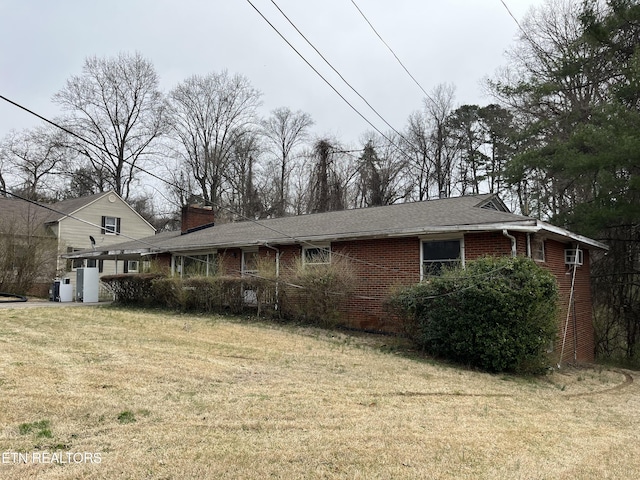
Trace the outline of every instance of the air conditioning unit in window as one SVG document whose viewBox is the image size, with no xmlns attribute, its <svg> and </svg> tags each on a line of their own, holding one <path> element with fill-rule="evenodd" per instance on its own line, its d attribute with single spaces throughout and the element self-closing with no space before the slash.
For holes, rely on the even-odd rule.
<svg viewBox="0 0 640 480">
<path fill-rule="evenodd" d="M 565 255 L 565 265 L 575 265 L 579 266 L 583 264 L 583 251 L 579 249 L 565 249 L 564 253 Z"/>
</svg>

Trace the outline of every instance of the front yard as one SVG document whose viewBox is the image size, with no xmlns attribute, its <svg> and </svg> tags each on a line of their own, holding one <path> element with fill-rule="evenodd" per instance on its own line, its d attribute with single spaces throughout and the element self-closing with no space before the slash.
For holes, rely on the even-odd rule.
<svg viewBox="0 0 640 480">
<path fill-rule="evenodd" d="M 130 479 L 153 478 L 289 478 L 588 479 L 640 479 L 640 387 L 628 373 L 599 368 L 583 369 L 564 368 L 538 380 L 472 372 L 400 353 L 393 338 L 245 322 L 236 318 L 194 316 L 99 307 L 0 309 L 0 478 L 74 479 L 79 478 Z"/>
</svg>

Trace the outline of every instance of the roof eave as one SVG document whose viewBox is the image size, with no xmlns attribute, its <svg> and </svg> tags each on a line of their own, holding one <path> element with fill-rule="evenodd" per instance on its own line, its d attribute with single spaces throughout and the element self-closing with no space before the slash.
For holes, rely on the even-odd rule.
<svg viewBox="0 0 640 480">
<path fill-rule="evenodd" d="M 542 221 L 538 221 L 541 230 L 557 236 L 568 238 L 576 242 L 581 245 L 605 251 L 609 251 L 609 246 L 603 243 L 585 236 L 573 233 L 563 228 L 552 225 Z"/>
</svg>

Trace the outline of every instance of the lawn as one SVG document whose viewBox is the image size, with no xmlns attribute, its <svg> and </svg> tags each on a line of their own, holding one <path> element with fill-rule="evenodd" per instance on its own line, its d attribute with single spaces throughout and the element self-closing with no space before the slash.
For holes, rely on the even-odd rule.
<svg viewBox="0 0 640 480">
<path fill-rule="evenodd" d="M 406 352 L 396 338 L 251 322 L 235 318 L 193 316 L 102 307 L 0 309 L 0 479 L 71 479 L 338 478 L 361 479 L 421 478 L 434 479 L 640 479 L 640 388 L 629 373 L 603 368 L 564 368 L 538 380 L 486 374 L 434 362 Z"/>
</svg>

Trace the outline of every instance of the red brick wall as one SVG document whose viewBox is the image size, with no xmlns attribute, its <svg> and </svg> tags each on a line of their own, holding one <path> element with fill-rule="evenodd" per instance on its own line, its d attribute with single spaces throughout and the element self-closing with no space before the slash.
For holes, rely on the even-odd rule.
<svg viewBox="0 0 640 480">
<path fill-rule="evenodd" d="M 563 362 L 571 361 L 592 362 L 595 357 L 595 345 L 592 315 L 592 303 L 590 283 L 590 265 L 589 252 L 585 249 L 583 265 L 576 267 L 576 276 L 574 286 L 574 294 L 575 316 L 573 310 L 569 311 L 569 302 L 573 269 L 564 264 L 564 250 L 573 246 L 548 239 L 545 243 L 545 261 L 540 264 L 549 269 L 555 276 L 558 282 L 560 295 L 559 310 L 559 326 L 558 339 L 554 344 L 554 350 L 559 361 L 563 342 L 564 342 Z M 569 312 L 569 322 L 566 321 Z"/>
<path fill-rule="evenodd" d="M 396 332 L 401 329 L 400 321 L 385 311 L 384 306 L 385 301 L 394 287 L 410 285 L 420 281 L 420 240 L 416 237 L 343 242 L 333 242 L 332 251 L 341 253 L 350 257 L 358 279 L 355 288 L 354 295 L 347 304 L 345 310 L 345 317 L 349 326 L 360 329 Z"/>
<path fill-rule="evenodd" d="M 506 256 L 511 255 L 511 240 L 500 232 L 485 232 L 481 233 L 472 233 L 466 234 L 464 238 L 465 256 L 465 260 L 473 260 L 485 256 Z M 516 238 L 516 246 L 518 255 L 526 255 L 526 234 L 515 232 L 508 233 Z"/>
<path fill-rule="evenodd" d="M 163 254 L 159 254 L 154 257 L 154 263 L 155 261 L 157 267 L 161 269 L 165 269 L 170 272 L 171 264 L 171 254 L 165 253 L 161 253 Z"/>
<path fill-rule="evenodd" d="M 229 248 L 231 249 L 218 250 L 219 267 L 221 272 L 226 275 L 240 275 L 242 270 L 242 250 L 239 248 Z"/>
<path fill-rule="evenodd" d="M 332 253 L 350 256 L 357 278 L 354 294 L 344 307 L 345 324 L 357 329 L 397 332 L 401 330 L 400 321 L 385 310 L 384 302 L 395 287 L 410 285 L 420 281 L 420 254 L 421 242 L 418 237 L 335 242 L 331 244 Z M 573 361 L 575 353 L 577 361 L 594 361 L 594 335 L 593 331 L 588 251 L 584 251 L 584 265 L 576 269 L 575 294 L 576 315 L 570 315 L 565 342 L 563 361 Z M 551 271 L 557 279 L 560 291 L 559 338 L 554 347 L 559 358 L 566 320 L 571 284 L 570 270 L 564 263 L 564 250 L 571 246 L 557 241 L 547 240 L 545 244 L 546 261 L 539 263 Z M 499 232 L 465 234 L 464 238 L 465 260 L 472 260 L 485 255 L 511 255 L 511 240 Z M 242 249 L 219 251 L 226 274 L 239 275 L 241 271 Z M 301 247 L 297 245 L 278 246 L 280 253 L 280 270 L 282 275 L 301 254 Z M 516 237 L 518 255 L 527 255 L 527 235 L 523 233 L 508 232 Z M 260 254 L 275 259 L 274 250 L 266 247 L 259 247 Z"/>
<path fill-rule="evenodd" d="M 194 228 L 214 223 L 214 213 L 212 207 L 203 207 L 192 205 L 182 207 L 181 218 L 181 232 L 184 233 Z"/>
</svg>

